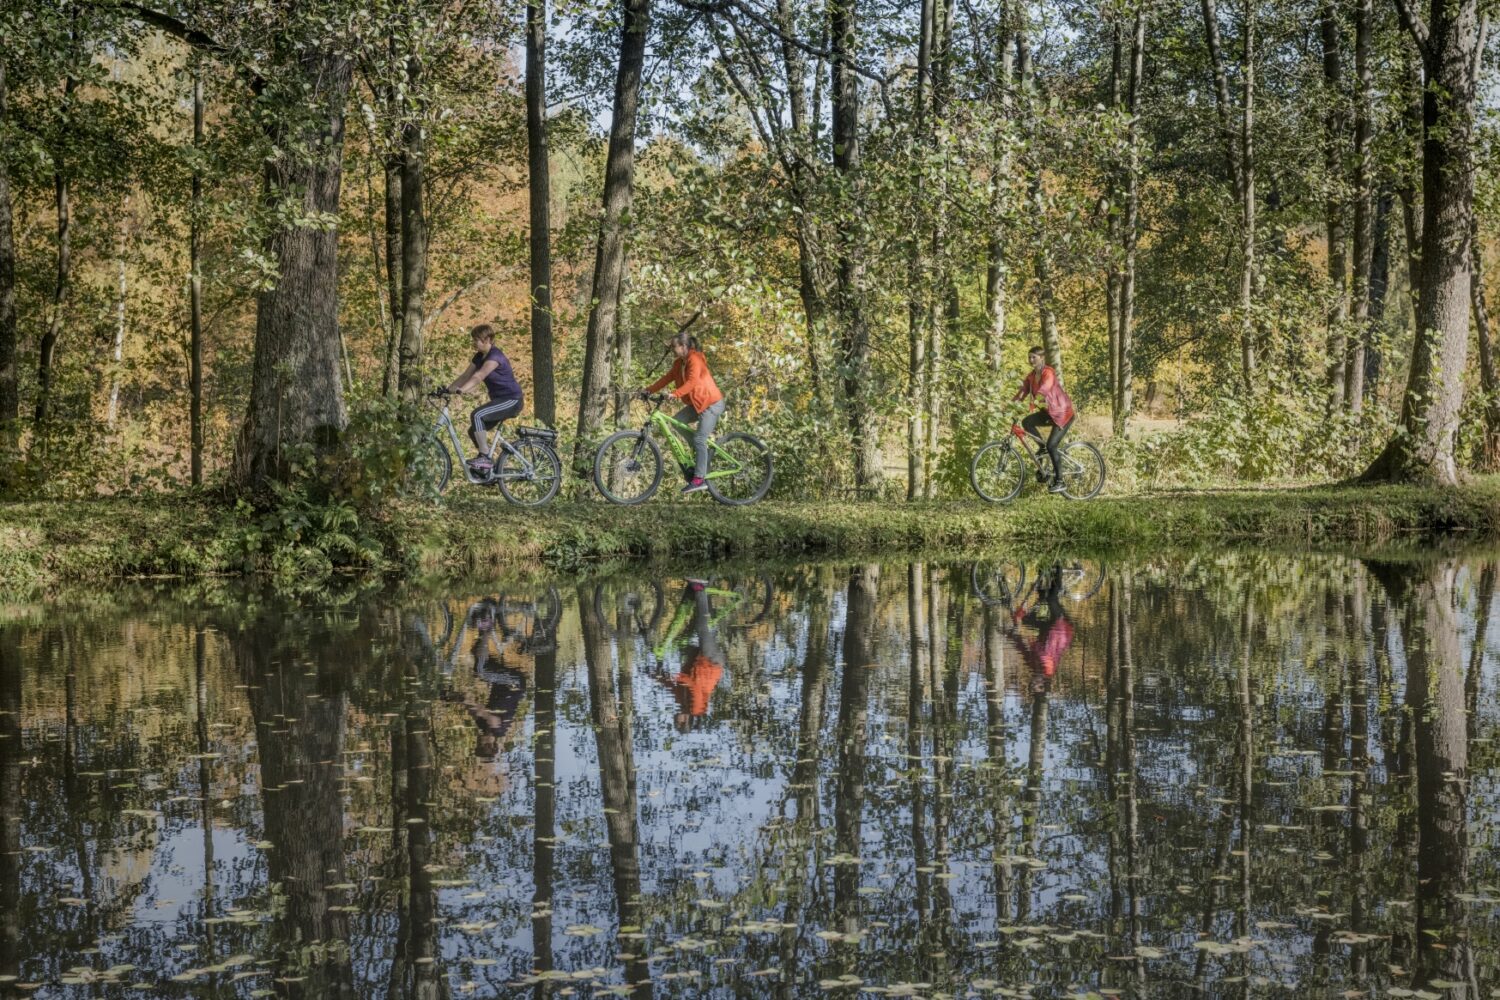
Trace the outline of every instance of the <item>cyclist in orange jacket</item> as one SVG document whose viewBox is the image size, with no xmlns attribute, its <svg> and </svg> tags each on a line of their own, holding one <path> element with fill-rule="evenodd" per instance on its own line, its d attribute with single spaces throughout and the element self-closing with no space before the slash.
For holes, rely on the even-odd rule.
<svg viewBox="0 0 1500 1000">
<path fill-rule="evenodd" d="M 688 404 L 675 416 L 679 422 L 697 425 L 692 440 L 695 454 L 695 463 L 690 480 L 681 492 L 689 494 L 705 490 L 708 462 L 708 441 L 725 409 L 724 398 L 708 369 L 705 357 L 696 338 L 684 332 L 678 332 L 670 339 L 669 344 L 676 358 L 670 372 L 640 392 L 643 397 L 661 391 L 670 381 L 675 386 L 672 395 Z"/>
<path fill-rule="evenodd" d="M 1048 489 L 1049 494 L 1064 491 L 1060 455 L 1060 444 L 1075 418 L 1075 410 L 1054 369 L 1046 364 L 1044 348 L 1038 346 L 1031 349 L 1027 355 L 1031 368 L 1012 400 L 1027 398 L 1032 411 L 1021 421 L 1020 432 L 1013 426 L 1013 433 L 1027 432 L 1045 449 L 1053 464 L 1054 478 Z M 1043 438 L 1040 428 L 1048 423 L 1052 427 L 1047 437 Z M 1035 410 L 1039 400 L 1042 405 L 1042 410 Z"/>
</svg>

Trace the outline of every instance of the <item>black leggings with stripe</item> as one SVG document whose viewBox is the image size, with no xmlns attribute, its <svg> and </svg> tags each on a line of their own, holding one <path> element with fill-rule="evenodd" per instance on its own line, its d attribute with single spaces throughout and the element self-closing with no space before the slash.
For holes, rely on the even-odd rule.
<svg viewBox="0 0 1500 1000">
<path fill-rule="evenodd" d="M 485 432 L 499 425 L 505 419 L 519 415 L 523 405 L 523 399 L 519 397 L 511 397 L 491 400 L 475 408 L 472 413 L 472 419 L 469 434 L 479 454 L 485 454 Z"/>
</svg>

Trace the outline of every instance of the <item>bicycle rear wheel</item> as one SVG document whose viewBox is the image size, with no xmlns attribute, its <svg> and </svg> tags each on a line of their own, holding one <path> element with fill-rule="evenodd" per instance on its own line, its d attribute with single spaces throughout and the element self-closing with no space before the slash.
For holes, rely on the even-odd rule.
<svg viewBox="0 0 1500 1000">
<path fill-rule="evenodd" d="M 659 488 L 663 473 L 663 464 L 659 445 L 642 431 L 620 431 L 605 440 L 597 450 L 593 466 L 593 478 L 596 487 L 606 500 L 619 505 L 635 505 L 650 499 Z"/>
<path fill-rule="evenodd" d="M 530 507 L 543 505 L 555 497 L 559 489 L 562 475 L 560 459 L 552 448 L 541 442 L 522 438 L 513 445 L 517 454 L 502 449 L 498 462 L 497 481 L 502 494 L 513 504 Z"/>
<path fill-rule="evenodd" d="M 983 499 L 992 503 L 1008 503 L 1020 493 L 1028 473 L 1028 464 L 1020 450 L 1008 438 L 991 442 L 982 447 L 971 462 L 970 479 L 974 491 Z"/>
<path fill-rule="evenodd" d="M 1102 490 L 1106 476 L 1106 466 L 1103 456 L 1093 444 L 1082 441 L 1076 441 L 1063 448 L 1062 455 L 1064 495 L 1070 499 L 1081 500 L 1092 498 Z"/>
<path fill-rule="evenodd" d="M 1026 580 L 1026 570 L 1024 565 L 1004 563 L 976 562 L 971 565 L 971 592 L 984 604 L 1010 607 L 1019 599 Z"/>
<path fill-rule="evenodd" d="M 706 480 L 709 493 L 718 502 L 729 505 L 748 505 L 762 499 L 771 486 L 774 472 L 772 458 L 768 447 L 759 439 L 747 433 L 736 433 L 715 439 L 715 447 L 710 449 L 710 478 Z M 735 469 L 731 474 L 717 477 L 713 473 L 730 468 Z"/>
</svg>

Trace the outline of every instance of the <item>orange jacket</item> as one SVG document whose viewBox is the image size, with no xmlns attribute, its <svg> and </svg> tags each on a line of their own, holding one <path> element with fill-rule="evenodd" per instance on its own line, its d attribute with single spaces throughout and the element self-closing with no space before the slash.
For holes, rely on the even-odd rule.
<svg viewBox="0 0 1500 1000">
<path fill-rule="evenodd" d="M 709 407 L 722 400 L 723 396 L 708 369 L 704 354 L 698 350 L 691 350 L 686 356 L 675 361 L 670 371 L 646 390 L 649 394 L 658 392 L 671 382 L 676 386 L 673 392 L 674 396 L 687 402 L 697 413 L 701 413 Z"/>
<path fill-rule="evenodd" d="M 1037 397 L 1040 397 L 1051 421 L 1056 426 L 1066 426 L 1073 418 L 1075 413 L 1072 401 L 1062 386 L 1053 368 L 1045 366 L 1039 375 L 1035 372 L 1028 372 L 1013 399 L 1017 400 L 1030 396 L 1029 403 L 1034 410 Z"/>
</svg>

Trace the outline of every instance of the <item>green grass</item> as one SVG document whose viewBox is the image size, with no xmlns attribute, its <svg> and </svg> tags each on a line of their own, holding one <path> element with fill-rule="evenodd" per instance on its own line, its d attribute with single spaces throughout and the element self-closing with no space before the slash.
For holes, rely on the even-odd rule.
<svg viewBox="0 0 1500 1000">
<path fill-rule="evenodd" d="M 875 554 L 1024 545 L 1088 549 L 1260 542 L 1276 546 L 1367 549 L 1405 540 L 1458 536 L 1473 540 L 1500 537 L 1500 477 L 1486 477 L 1456 488 L 1336 486 L 1153 493 L 1074 502 L 1037 495 L 1003 508 L 966 500 L 910 504 L 868 501 L 769 502 L 734 510 L 699 497 L 687 502 L 665 497 L 637 508 L 617 508 L 598 501 L 566 501 L 538 510 L 515 509 L 493 495 L 463 489 L 439 506 L 420 504 L 391 509 L 376 530 L 386 549 L 386 569 L 411 574 L 460 574 L 499 568 L 576 568 L 601 562 Z M 251 568 L 233 512 L 208 498 L 172 497 L 0 504 L 0 595 L 17 596 L 68 584 L 95 583 L 131 576 L 236 574 Z"/>
</svg>

